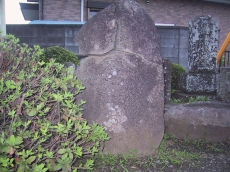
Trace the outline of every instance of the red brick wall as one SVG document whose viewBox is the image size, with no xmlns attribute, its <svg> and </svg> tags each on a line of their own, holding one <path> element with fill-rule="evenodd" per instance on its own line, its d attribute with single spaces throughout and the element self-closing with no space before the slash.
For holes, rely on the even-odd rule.
<svg viewBox="0 0 230 172">
<path fill-rule="evenodd" d="M 178 26 L 188 26 L 188 22 L 192 19 L 197 16 L 206 15 L 210 15 L 215 18 L 219 21 L 220 33 L 220 46 L 221 46 L 225 38 L 230 30 L 230 5 L 210 2 L 206 2 L 201 0 L 150 0 L 150 4 L 145 4 L 145 0 L 136 0 L 146 11 L 152 18 L 156 23 L 170 24 L 174 24 Z M 80 21 L 81 0 L 44 0 L 44 20 L 63 20 Z M 86 0 L 85 1 L 85 6 L 84 21 L 87 17 Z M 96 1 L 101 1 L 108 2 L 119 1 L 117 0 L 93 0 Z M 230 46 L 228 48 L 230 51 Z"/>
</svg>

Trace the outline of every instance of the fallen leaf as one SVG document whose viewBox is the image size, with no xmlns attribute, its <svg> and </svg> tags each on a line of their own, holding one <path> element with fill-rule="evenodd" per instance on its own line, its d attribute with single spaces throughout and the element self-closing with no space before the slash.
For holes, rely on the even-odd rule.
<svg viewBox="0 0 230 172">
<path fill-rule="evenodd" d="M 10 147 L 9 155 L 10 153 L 10 155 L 14 154 L 14 150 L 13 147 Z"/>
</svg>

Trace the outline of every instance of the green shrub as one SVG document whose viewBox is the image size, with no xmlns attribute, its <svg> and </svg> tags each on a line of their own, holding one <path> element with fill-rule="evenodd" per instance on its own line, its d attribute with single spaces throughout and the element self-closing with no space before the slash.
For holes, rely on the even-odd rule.
<svg viewBox="0 0 230 172">
<path fill-rule="evenodd" d="M 180 81 L 180 75 L 181 73 L 185 73 L 186 71 L 184 67 L 178 64 L 174 63 L 172 63 L 172 77 L 171 88 L 174 89 L 179 89 L 180 85 L 179 87 Z"/>
<path fill-rule="evenodd" d="M 50 58 L 55 59 L 55 61 L 59 63 L 64 64 L 67 62 L 72 62 L 76 64 L 77 65 L 81 62 L 78 59 L 77 55 L 70 51 L 64 48 L 57 46 L 52 46 L 54 47 L 49 47 L 45 49 L 43 55 L 41 56 L 41 60 L 43 60 L 45 62 L 49 62 Z"/>
<path fill-rule="evenodd" d="M 87 155 L 94 155 L 99 149 L 102 142 L 109 139 L 107 133 L 105 133 L 104 128 L 95 123 L 89 126 L 81 114 L 83 110 L 82 105 L 87 102 L 80 100 L 77 105 L 77 95 L 82 92 L 85 88 L 79 80 L 71 73 L 69 69 L 64 68 L 64 65 L 51 60 L 45 65 L 39 58 L 43 51 L 38 45 L 32 49 L 25 44 L 22 45 L 18 44 L 19 40 L 11 35 L 2 39 L 0 43 L 0 137 L 0 171 L 5 172 L 16 171 L 21 172 L 32 171 L 36 172 L 57 171 L 69 172 L 70 171 L 77 171 L 78 169 L 89 170 L 93 169 L 93 157 L 83 158 Z"/>
</svg>

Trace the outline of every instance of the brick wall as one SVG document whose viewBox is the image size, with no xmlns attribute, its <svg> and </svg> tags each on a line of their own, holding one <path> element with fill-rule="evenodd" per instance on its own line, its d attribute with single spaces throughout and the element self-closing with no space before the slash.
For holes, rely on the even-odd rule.
<svg viewBox="0 0 230 172">
<path fill-rule="evenodd" d="M 152 18 L 156 23 L 170 24 L 174 24 L 177 26 L 188 26 L 188 22 L 193 18 L 197 16 L 206 15 L 210 15 L 218 19 L 219 23 L 220 31 L 220 47 L 230 30 L 230 5 L 203 1 L 201 0 L 150 0 L 150 4 L 145 4 L 145 0 L 136 0 L 146 11 Z M 44 20 L 63 20 L 80 21 L 81 7 L 81 0 L 44 0 Z M 88 18 L 87 17 L 87 13 L 86 4 L 87 0 L 85 0 L 84 9 L 84 19 Z M 93 0 L 98 1 L 113 2 L 119 0 Z M 230 46 L 228 48 L 230 51 Z"/>
<path fill-rule="evenodd" d="M 46 20 L 53 20 L 58 21 L 62 20 L 73 21 L 80 21 L 81 17 L 81 0 L 44 0 L 43 5 L 43 19 Z"/>
<path fill-rule="evenodd" d="M 155 23 L 174 24 L 178 26 L 187 26 L 188 28 L 188 24 L 190 20 L 197 16 L 205 15 L 209 15 L 216 18 L 219 22 L 220 34 L 220 46 L 221 46 L 228 33 L 230 30 L 230 5 L 226 4 L 217 3 L 198 0 L 150 0 L 150 3 L 148 4 L 145 3 L 145 0 L 137 0 L 138 3 L 145 9 L 147 13 L 151 16 Z M 230 46 L 228 48 L 230 51 Z"/>
</svg>

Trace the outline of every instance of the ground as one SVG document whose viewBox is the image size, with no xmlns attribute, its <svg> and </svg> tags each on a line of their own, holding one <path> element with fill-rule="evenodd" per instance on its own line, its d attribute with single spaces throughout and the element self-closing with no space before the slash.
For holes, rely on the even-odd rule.
<svg viewBox="0 0 230 172">
<path fill-rule="evenodd" d="M 138 158 L 138 153 L 135 151 L 131 151 L 130 154 L 124 155 L 116 156 L 112 154 L 104 155 L 97 155 L 95 159 L 95 169 L 92 171 L 99 172 L 162 172 L 230 172 L 230 140 L 224 143 L 210 143 L 202 141 L 191 141 L 187 139 L 179 140 L 172 136 L 165 134 L 162 142 L 155 155 L 144 157 Z"/>
</svg>

